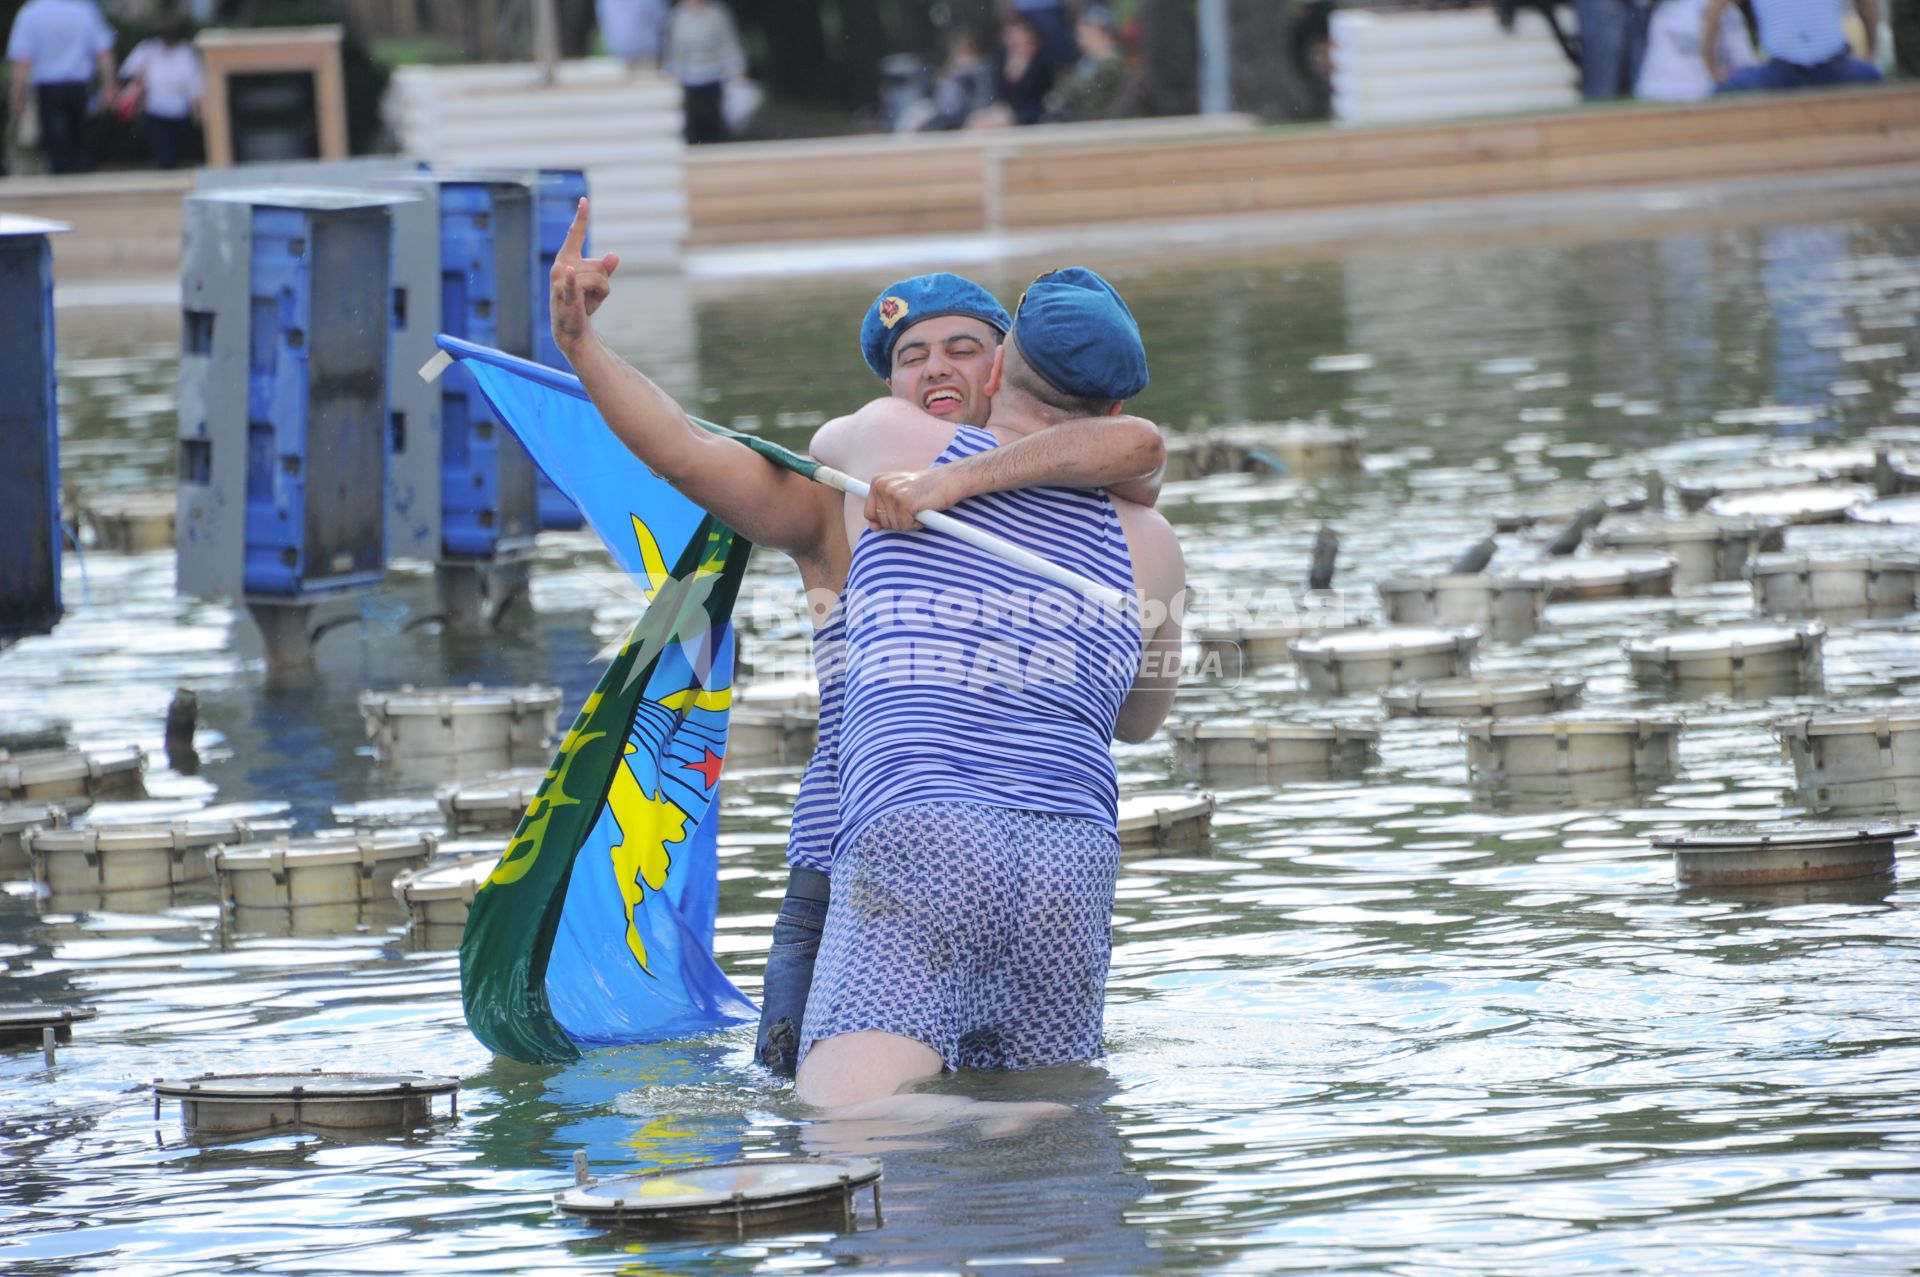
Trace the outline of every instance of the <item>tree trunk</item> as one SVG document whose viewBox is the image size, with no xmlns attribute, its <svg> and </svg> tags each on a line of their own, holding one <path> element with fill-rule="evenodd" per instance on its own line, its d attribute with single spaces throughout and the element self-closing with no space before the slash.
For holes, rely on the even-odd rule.
<svg viewBox="0 0 1920 1277">
<path fill-rule="evenodd" d="M 1920 77 L 1920 0 L 1890 0 L 1889 22 L 1893 41 L 1897 70 L 1906 77 Z"/>
<path fill-rule="evenodd" d="M 895 27 L 890 52 L 907 52 L 917 54 L 933 66 L 938 66 L 945 56 L 944 39 L 941 29 L 936 25 L 929 4 L 909 1 L 898 6 L 895 12 Z"/>
<path fill-rule="evenodd" d="M 826 48 L 817 3 L 799 3 L 794 0 L 733 0 L 733 9 L 750 47 L 754 33 L 760 35 L 764 64 L 754 68 L 776 94 L 804 99 L 835 101 L 834 81 L 839 71 L 832 53 Z"/>
<path fill-rule="evenodd" d="M 594 0 L 559 0 L 560 45 L 562 56 L 568 58 L 582 58 L 589 52 L 596 23 Z"/>
<path fill-rule="evenodd" d="M 1186 114 L 1197 111 L 1197 41 L 1193 16 L 1185 0 L 1142 0 L 1137 11 L 1141 62 L 1119 94 L 1112 114 L 1155 116 Z"/>
<path fill-rule="evenodd" d="M 878 0 L 839 0 L 842 46 L 839 51 L 843 71 L 836 79 L 842 102 L 849 107 L 869 106 L 877 100 L 880 59 L 891 51 Z"/>
<path fill-rule="evenodd" d="M 1255 114 L 1267 122 L 1304 118 L 1308 113 L 1294 57 L 1291 18 L 1292 4 L 1276 0 L 1230 0 L 1232 97 L 1235 110 Z"/>
</svg>

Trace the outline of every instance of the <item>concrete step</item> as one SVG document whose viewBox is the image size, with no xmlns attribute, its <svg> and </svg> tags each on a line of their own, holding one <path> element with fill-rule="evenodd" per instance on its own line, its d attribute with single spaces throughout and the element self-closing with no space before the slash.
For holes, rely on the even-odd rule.
<svg viewBox="0 0 1920 1277">
<path fill-rule="evenodd" d="M 519 88 L 542 88 L 540 67 L 530 62 L 510 63 L 475 63 L 446 65 L 410 64 L 394 71 L 394 84 L 411 90 L 424 85 L 428 91 L 485 91 Z M 657 72 L 643 71 L 631 75 L 623 62 L 613 58 L 566 59 L 556 65 L 555 87 L 662 86 L 678 89 L 674 82 Z"/>
<path fill-rule="evenodd" d="M 629 76 L 622 64 L 608 58 L 562 63 L 554 86 L 539 85 L 536 69 L 524 64 L 451 67 L 408 67 L 395 75 L 387 114 L 406 152 L 439 164 L 506 165 L 583 169 L 594 201 L 594 242 L 616 249 L 630 265 L 643 270 L 672 269 L 689 230 L 684 182 L 681 97 L 678 85 L 655 74 Z"/>
<path fill-rule="evenodd" d="M 544 143 L 537 128 L 515 133 L 436 126 L 413 129 L 401 134 L 407 152 L 429 158 L 460 156 L 462 161 L 493 164 L 530 163 L 544 167 L 608 164 L 678 169 L 684 144 L 679 137 L 651 138 L 638 137 L 573 140 L 556 144 L 549 135 Z"/>
<path fill-rule="evenodd" d="M 1502 31 L 1489 10 L 1477 9 L 1436 12 L 1372 12 L 1348 10 L 1333 14 L 1334 117 L 1347 124 L 1459 119 L 1568 106 L 1578 101 L 1577 77 L 1539 13 L 1519 13 L 1512 32 Z"/>
</svg>

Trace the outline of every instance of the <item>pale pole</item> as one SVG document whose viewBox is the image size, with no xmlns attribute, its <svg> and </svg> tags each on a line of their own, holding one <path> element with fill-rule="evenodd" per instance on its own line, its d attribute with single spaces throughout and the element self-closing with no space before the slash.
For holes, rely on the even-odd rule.
<svg viewBox="0 0 1920 1277">
<path fill-rule="evenodd" d="M 1199 107 L 1202 114 L 1224 114 L 1232 109 L 1229 0 L 1199 0 L 1198 13 L 1199 77 Z"/>
<path fill-rule="evenodd" d="M 541 70 L 541 84 L 551 85 L 555 82 L 559 52 L 557 0 L 532 0 L 534 53 Z"/>
</svg>

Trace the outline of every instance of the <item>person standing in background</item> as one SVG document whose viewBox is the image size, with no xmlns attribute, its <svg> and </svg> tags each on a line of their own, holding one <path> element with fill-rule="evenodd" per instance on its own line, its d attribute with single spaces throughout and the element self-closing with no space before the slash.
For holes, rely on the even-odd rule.
<svg viewBox="0 0 1920 1277">
<path fill-rule="evenodd" d="M 666 27 L 664 64 L 666 71 L 680 82 L 684 90 L 685 136 L 689 145 L 725 141 L 729 135 L 723 111 L 723 85 L 746 73 L 746 57 L 732 13 L 721 0 L 678 0 Z"/>
<path fill-rule="evenodd" d="M 1013 15 L 1029 18 L 1033 22 L 1052 65 L 1057 69 L 1072 67 L 1080 60 L 1081 50 L 1076 41 L 1074 22 L 1069 18 L 1068 5 L 1061 0 L 1012 0 Z"/>
<path fill-rule="evenodd" d="M 150 158 L 162 170 L 179 168 L 185 161 L 191 145 L 193 128 L 199 117 L 204 84 L 199 57 L 189 40 L 185 20 L 173 19 L 164 24 L 156 34 L 137 45 L 121 66 L 123 112 L 129 113 L 133 105 L 141 112 L 141 134 Z"/>
<path fill-rule="evenodd" d="M 1758 42 L 1768 61 L 1733 70 L 1720 59 L 1715 44 L 1704 41 L 1704 33 L 1717 31 L 1729 0 L 1711 0 L 1702 21 L 1703 49 L 1718 93 L 1877 83 L 1883 78 L 1874 62 L 1879 26 L 1879 0 L 1854 0 L 1864 29 L 1865 59 L 1853 56 L 1843 25 L 1843 0 L 1751 0 L 1751 9 L 1758 32 Z"/>
<path fill-rule="evenodd" d="M 1055 83 L 1056 68 L 1045 46 L 1039 25 L 1027 14 L 1015 13 L 1003 24 L 1001 49 L 996 75 L 998 100 L 1015 124 L 1026 125 L 1037 123 L 1045 112 L 1045 99 Z"/>
<path fill-rule="evenodd" d="M 1645 51 L 1634 89 L 1636 99 L 1674 103 L 1700 101 L 1711 95 L 1715 87 L 1702 44 L 1707 0 L 1660 0 L 1649 17 Z M 1742 16 L 1730 9 L 1722 11 L 1716 52 L 1722 65 L 1736 70 L 1754 63 L 1748 31 Z"/>
<path fill-rule="evenodd" d="M 667 18 L 667 0 L 596 0 L 596 14 L 602 41 L 607 52 L 623 61 L 630 72 L 659 65 L 664 28 Z"/>
<path fill-rule="evenodd" d="M 97 73 L 102 86 L 103 106 L 112 107 L 115 94 L 113 32 L 92 0 L 29 0 L 17 13 L 7 43 L 7 56 L 12 65 L 10 108 L 13 119 L 22 116 L 30 87 L 38 114 L 41 149 L 50 174 L 86 172 L 93 166 L 83 135 L 91 81 Z"/>
<path fill-rule="evenodd" d="M 1642 52 L 1642 30 L 1639 14 L 1632 0 L 1576 0 L 1579 59 L 1583 100 L 1606 101 L 1627 95 L 1633 89 Z M 1552 23 L 1550 5 L 1541 7 Z"/>
<path fill-rule="evenodd" d="M 948 57 L 936 77 L 931 96 L 909 127 L 909 131 L 958 129 L 964 127 L 974 115 L 992 105 L 995 92 L 994 68 L 982 57 L 974 35 L 964 27 L 956 27 L 948 34 Z"/>
<path fill-rule="evenodd" d="M 1076 37 L 1082 56 L 1051 96 L 1047 118 L 1063 120 L 1087 120 L 1105 118 L 1110 114 L 1126 73 L 1126 66 L 1110 10 L 1103 4 L 1090 3 L 1082 9 L 1076 29 Z"/>
</svg>

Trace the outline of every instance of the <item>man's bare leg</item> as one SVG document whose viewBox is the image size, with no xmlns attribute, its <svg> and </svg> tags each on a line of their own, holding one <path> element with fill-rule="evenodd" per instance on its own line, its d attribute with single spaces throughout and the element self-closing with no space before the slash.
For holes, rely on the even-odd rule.
<svg viewBox="0 0 1920 1277">
<path fill-rule="evenodd" d="M 981 1135 L 992 1138 L 1015 1133 L 1040 1120 L 1069 1113 L 1065 1106 L 1047 1102 L 995 1102 L 948 1095 L 902 1093 L 905 1088 L 938 1075 L 944 1066 L 938 1053 L 914 1039 L 881 1031 L 861 1031 L 816 1041 L 798 1070 L 795 1092 L 802 1101 L 825 1111 L 809 1132 L 808 1147 L 820 1152 L 872 1155 L 904 1139 L 966 1122 L 976 1122 Z"/>
<path fill-rule="evenodd" d="M 796 1078 L 796 1095 L 804 1102 L 819 1108 L 836 1110 L 851 1105 L 864 1104 L 894 1096 L 910 1085 L 938 1075 L 944 1066 L 938 1053 L 916 1039 L 882 1031 L 861 1031 L 828 1037 L 815 1043 L 800 1066 Z"/>
</svg>

